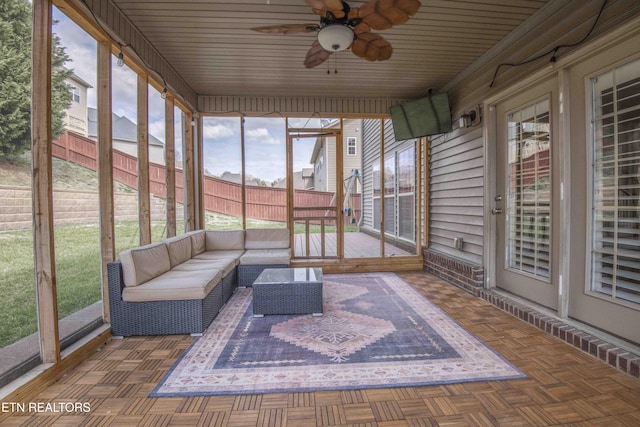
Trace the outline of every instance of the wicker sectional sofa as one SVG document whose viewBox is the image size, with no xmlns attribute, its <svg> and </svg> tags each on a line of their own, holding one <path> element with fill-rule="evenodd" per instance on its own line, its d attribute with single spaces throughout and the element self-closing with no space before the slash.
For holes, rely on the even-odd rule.
<svg viewBox="0 0 640 427">
<path fill-rule="evenodd" d="M 198 230 L 159 242 L 123 251 L 119 255 L 119 260 L 108 264 L 109 296 L 112 336 L 186 334 L 198 335 L 203 333 L 238 286 L 250 286 L 263 269 L 269 267 L 288 267 L 290 260 L 289 234 L 287 229 L 250 229 L 246 230 L 212 231 Z"/>
</svg>

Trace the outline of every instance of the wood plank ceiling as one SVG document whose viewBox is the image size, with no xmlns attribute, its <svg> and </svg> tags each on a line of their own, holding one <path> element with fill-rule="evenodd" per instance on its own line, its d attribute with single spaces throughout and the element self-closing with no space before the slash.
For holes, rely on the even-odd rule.
<svg viewBox="0 0 640 427">
<path fill-rule="evenodd" d="M 251 27 L 284 24 L 319 23 L 319 18 L 303 0 L 180 0 L 112 0 L 199 95 L 207 95 L 378 98 L 416 98 L 426 95 L 429 88 L 438 89 L 479 58 L 488 50 L 545 5 L 546 0 L 421 0 L 422 7 L 407 23 L 377 32 L 391 43 L 394 49 L 391 59 L 383 62 L 371 62 L 358 58 L 348 51 L 339 52 L 322 65 L 312 69 L 305 68 L 303 64 L 306 53 L 316 38 L 316 33 L 282 35 L 253 32 Z M 358 7 L 366 2 L 350 0 L 351 7 Z"/>
</svg>

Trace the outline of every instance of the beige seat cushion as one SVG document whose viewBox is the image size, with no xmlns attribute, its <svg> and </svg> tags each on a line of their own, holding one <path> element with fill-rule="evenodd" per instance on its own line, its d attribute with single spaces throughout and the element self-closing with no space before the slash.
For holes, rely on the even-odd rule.
<svg viewBox="0 0 640 427">
<path fill-rule="evenodd" d="M 119 256 L 122 265 L 125 287 L 135 287 L 163 274 L 170 270 L 171 265 L 167 247 L 164 242 L 159 242 L 127 250 L 120 253 Z"/>
<path fill-rule="evenodd" d="M 218 285 L 222 278 L 222 272 L 210 270 L 196 271 L 176 271 L 172 270 L 146 282 L 138 286 L 125 288 L 122 294 L 122 300 L 129 302 L 141 302 L 156 301 L 179 300 L 204 299 L 214 287 Z"/>
<path fill-rule="evenodd" d="M 192 246 L 191 237 L 188 235 L 182 235 L 167 239 L 164 241 L 167 246 L 170 261 L 171 269 L 178 265 L 190 259 L 191 258 Z"/>
<path fill-rule="evenodd" d="M 251 250 L 247 250 L 244 255 L 240 259 L 240 264 L 284 264 L 289 265 L 290 261 L 290 249 L 253 249 Z"/>
<path fill-rule="evenodd" d="M 192 259 L 209 260 L 221 260 L 226 259 L 235 261 L 235 265 L 239 264 L 240 257 L 244 254 L 245 250 L 221 250 L 217 251 L 206 251 L 196 256 Z"/>
<path fill-rule="evenodd" d="M 205 241 L 206 233 L 204 230 L 196 230 L 185 234 L 191 236 L 192 250 L 192 257 L 201 253 L 206 250 L 206 245 Z"/>
<path fill-rule="evenodd" d="M 245 234 L 244 230 L 208 230 L 206 233 L 206 251 L 227 250 L 240 250 L 244 249 L 245 238 Z"/>
<path fill-rule="evenodd" d="M 222 278 L 226 277 L 237 265 L 235 259 L 231 258 L 227 258 L 225 259 L 212 260 L 200 259 L 191 259 L 175 267 L 172 271 L 218 271 L 222 272 Z"/>
<path fill-rule="evenodd" d="M 247 229 L 245 237 L 245 249 L 284 249 L 290 247 L 289 233 L 288 229 Z"/>
</svg>

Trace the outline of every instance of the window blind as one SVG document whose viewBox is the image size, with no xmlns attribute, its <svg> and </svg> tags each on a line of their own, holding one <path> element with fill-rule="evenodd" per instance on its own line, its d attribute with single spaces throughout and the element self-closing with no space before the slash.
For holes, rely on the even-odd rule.
<svg viewBox="0 0 640 427">
<path fill-rule="evenodd" d="M 591 80 L 592 115 L 593 173 L 591 271 L 591 290 L 616 299 L 640 304 L 640 88 L 640 59 L 603 74 Z"/>
<path fill-rule="evenodd" d="M 507 208 L 507 236 L 506 265 L 508 269 L 521 272 L 542 279 L 548 279 L 550 272 L 551 208 L 550 147 L 551 149 L 550 129 L 549 100 L 543 100 L 508 115 L 508 179 L 506 196 Z"/>
</svg>

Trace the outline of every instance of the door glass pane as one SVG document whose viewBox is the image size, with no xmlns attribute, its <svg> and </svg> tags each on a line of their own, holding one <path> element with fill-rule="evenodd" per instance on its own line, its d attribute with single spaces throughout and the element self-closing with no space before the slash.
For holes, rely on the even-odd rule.
<svg viewBox="0 0 640 427">
<path fill-rule="evenodd" d="M 549 279 L 551 217 L 550 132 L 549 100 L 543 100 L 508 115 L 507 125 L 508 145 L 507 210 L 507 235 L 506 268 L 544 279 Z"/>
<path fill-rule="evenodd" d="M 640 191 L 640 61 L 634 61 L 591 80 L 592 111 L 593 179 L 591 289 L 612 298 L 640 304 L 640 213 L 639 209 Z"/>
</svg>

